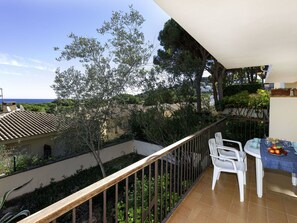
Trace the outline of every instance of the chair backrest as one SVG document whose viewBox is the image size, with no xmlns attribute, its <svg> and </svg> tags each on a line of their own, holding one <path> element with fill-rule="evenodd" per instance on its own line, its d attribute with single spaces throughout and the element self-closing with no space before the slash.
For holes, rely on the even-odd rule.
<svg viewBox="0 0 297 223">
<path fill-rule="evenodd" d="M 217 145 L 222 146 L 223 146 L 223 140 L 221 132 L 216 132 L 215 135 L 215 141 Z"/>
<path fill-rule="evenodd" d="M 218 152 L 216 145 L 216 142 L 214 138 L 210 138 L 212 139 L 209 139 L 208 143 L 209 145 L 210 155 L 214 155 L 217 156 L 219 155 Z M 212 161 L 213 163 L 216 158 L 210 157 L 212 158 Z"/>
</svg>

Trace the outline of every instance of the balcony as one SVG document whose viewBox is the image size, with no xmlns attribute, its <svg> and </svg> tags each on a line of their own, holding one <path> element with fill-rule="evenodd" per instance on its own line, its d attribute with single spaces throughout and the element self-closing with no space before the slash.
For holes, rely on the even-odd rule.
<svg viewBox="0 0 297 223">
<path fill-rule="evenodd" d="M 253 158 L 249 157 L 248 162 L 247 186 L 245 188 L 245 200 L 242 204 L 239 200 L 239 193 L 236 175 L 223 173 L 218 181 L 214 191 L 211 190 L 212 174 L 212 168 L 210 167 L 205 171 L 200 179 L 194 186 L 187 196 L 171 216 L 167 222 L 169 223 L 178 222 L 199 222 L 226 223 L 257 222 L 266 223 L 275 222 L 273 223 L 297 222 L 297 189 L 291 183 L 291 175 L 288 173 L 265 169 L 263 195 L 262 199 L 257 197 L 255 177 L 255 162 Z"/>
<path fill-rule="evenodd" d="M 237 139 L 245 139 L 262 136 L 267 133 L 267 125 L 261 121 L 241 121 L 225 118 L 202 130 L 175 143 L 152 155 L 71 195 L 19 222 L 143 222 L 293 222 L 297 220 L 297 208 L 296 189 L 291 186 L 290 174 L 273 171 L 265 171 L 264 186 L 264 195 L 261 199 L 257 197 L 256 191 L 254 159 L 249 158 L 247 184 L 245 188 L 245 202 L 240 203 L 236 177 L 231 174 L 222 174 L 213 192 L 211 188 L 212 170 L 208 153 L 208 139 L 214 136 L 214 132 L 221 131 L 231 135 Z M 231 131 L 232 125 L 236 132 Z"/>
</svg>

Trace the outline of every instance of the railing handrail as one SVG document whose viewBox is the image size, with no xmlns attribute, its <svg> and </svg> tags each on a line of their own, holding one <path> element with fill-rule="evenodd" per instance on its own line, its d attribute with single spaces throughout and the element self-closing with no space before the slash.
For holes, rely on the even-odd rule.
<svg viewBox="0 0 297 223">
<path fill-rule="evenodd" d="M 156 152 L 151 155 L 140 160 L 131 165 L 108 176 L 74 193 L 39 211 L 20 221 L 18 223 L 48 222 L 52 221 L 79 205 L 87 201 L 93 197 L 99 194 L 108 188 L 113 186 L 129 176 L 149 165 L 173 151 L 176 147 L 181 146 L 191 140 L 191 139 L 224 121 L 227 118 L 223 118 L 218 121 L 206 127 L 201 130 L 174 143 Z"/>
</svg>

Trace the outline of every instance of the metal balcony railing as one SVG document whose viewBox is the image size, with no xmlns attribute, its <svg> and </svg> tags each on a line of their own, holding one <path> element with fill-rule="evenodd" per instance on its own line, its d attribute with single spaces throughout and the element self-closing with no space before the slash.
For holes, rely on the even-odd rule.
<svg viewBox="0 0 297 223">
<path fill-rule="evenodd" d="M 218 131 L 224 132 L 226 124 L 225 118 L 194 134 L 183 139 L 139 161 L 95 183 L 59 201 L 20 221 L 22 223 L 47 222 L 93 222 L 94 218 L 99 222 L 164 222 L 198 179 L 204 169 L 206 169 L 210 163 L 208 144 L 208 139 L 214 136 L 214 133 Z"/>
<path fill-rule="evenodd" d="M 244 145 L 246 141 L 252 138 L 261 138 L 268 137 L 269 133 L 269 120 L 265 118 L 260 119 L 241 117 L 231 116 L 226 119 L 226 124 L 225 133 L 224 137 L 227 138 L 239 141 Z"/>
</svg>

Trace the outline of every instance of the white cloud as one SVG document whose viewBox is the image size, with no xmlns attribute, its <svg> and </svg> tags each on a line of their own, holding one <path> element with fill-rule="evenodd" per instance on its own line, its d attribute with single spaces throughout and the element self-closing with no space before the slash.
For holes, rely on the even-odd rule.
<svg viewBox="0 0 297 223">
<path fill-rule="evenodd" d="M 55 72 L 55 67 L 52 65 L 48 63 L 42 62 L 42 61 L 30 58 L 18 57 L 20 56 L 6 54 L 4 53 L 0 53 L 0 65 L 4 65 L 17 67 L 33 69 L 45 71 Z"/>
<path fill-rule="evenodd" d="M 24 74 L 17 72 L 15 72 L 3 71 L 1 69 L 0 74 L 9 75 L 21 76 Z"/>
</svg>

